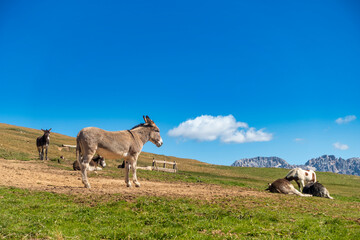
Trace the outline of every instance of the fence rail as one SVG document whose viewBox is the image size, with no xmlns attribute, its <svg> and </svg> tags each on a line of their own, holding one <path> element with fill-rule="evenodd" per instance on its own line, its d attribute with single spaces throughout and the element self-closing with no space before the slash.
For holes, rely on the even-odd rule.
<svg viewBox="0 0 360 240">
<path fill-rule="evenodd" d="M 172 162 L 165 161 L 163 160 L 157 160 L 153 159 L 152 168 L 153 170 L 158 171 L 171 172 L 175 173 L 179 170 L 177 170 L 177 165 L 176 161 Z M 166 164 L 171 165 L 173 166 L 167 169 Z M 159 166 L 160 164 L 162 165 L 161 167 Z"/>
</svg>

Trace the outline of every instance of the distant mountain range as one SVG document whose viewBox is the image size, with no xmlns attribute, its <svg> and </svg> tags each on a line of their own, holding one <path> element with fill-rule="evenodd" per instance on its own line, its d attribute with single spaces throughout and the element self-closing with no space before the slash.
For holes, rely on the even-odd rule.
<svg viewBox="0 0 360 240">
<path fill-rule="evenodd" d="M 316 158 L 311 159 L 306 162 L 305 165 L 292 165 L 288 164 L 285 160 L 278 157 L 263 157 L 247 158 L 238 160 L 234 162 L 231 166 L 238 167 L 255 167 L 278 168 L 285 168 L 289 169 L 297 167 L 300 167 L 304 169 L 311 169 L 317 171 L 328 172 L 332 172 L 342 174 L 352 175 L 356 175 L 360 176 L 360 158 L 356 157 L 347 159 L 337 158 L 333 155 L 323 155 L 323 156 Z"/>
</svg>

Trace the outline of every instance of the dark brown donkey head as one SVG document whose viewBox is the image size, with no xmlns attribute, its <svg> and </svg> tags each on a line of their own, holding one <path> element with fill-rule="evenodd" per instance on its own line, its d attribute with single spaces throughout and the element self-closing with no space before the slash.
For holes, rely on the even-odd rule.
<svg viewBox="0 0 360 240">
<path fill-rule="evenodd" d="M 161 137 L 160 135 L 160 131 L 158 127 L 156 125 L 153 120 L 152 120 L 147 116 L 143 116 L 145 122 L 144 126 L 147 126 L 151 128 L 153 130 L 150 133 L 150 139 L 148 139 L 158 147 L 162 146 L 163 142 Z"/>
<path fill-rule="evenodd" d="M 46 137 L 49 136 L 52 129 L 51 127 L 50 129 L 46 130 L 48 129 L 43 130 L 45 129 L 41 129 L 44 133 L 44 134 Z"/>
<path fill-rule="evenodd" d="M 48 130 L 40 129 L 44 132 L 43 136 L 38 137 L 37 140 L 37 145 L 38 147 L 42 146 L 49 145 L 50 136 L 50 132 L 52 128 L 51 128 Z"/>
</svg>

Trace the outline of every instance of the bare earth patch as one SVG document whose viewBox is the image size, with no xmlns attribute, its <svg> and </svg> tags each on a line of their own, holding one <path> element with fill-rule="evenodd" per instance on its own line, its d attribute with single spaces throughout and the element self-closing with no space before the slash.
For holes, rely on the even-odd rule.
<svg viewBox="0 0 360 240">
<path fill-rule="evenodd" d="M 187 197 L 205 200 L 212 200 L 218 198 L 241 196 L 254 196 L 269 197 L 272 195 L 266 193 L 238 187 L 225 187 L 217 185 L 205 184 L 179 183 L 173 183 L 145 181 L 139 179 L 141 184 L 140 188 L 133 187 L 128 189 L 122 179 L 113 179 L 98 177 L 89 179 L 92 186 L 91 190 L 84 188 L 81 181 L 80 172 L 59 169 L 50 167 L 45 163 L 37 161 L 30 161 L 8 160 L 0 159 L 0 177 L 1 175 L 0 185 L 3 186 L 34 190 L 68 194 L 83 195 L 92 195 L 121 194 L 128 197 L 147 196 L 158 196 L 181 197 Z"/>
</svg>

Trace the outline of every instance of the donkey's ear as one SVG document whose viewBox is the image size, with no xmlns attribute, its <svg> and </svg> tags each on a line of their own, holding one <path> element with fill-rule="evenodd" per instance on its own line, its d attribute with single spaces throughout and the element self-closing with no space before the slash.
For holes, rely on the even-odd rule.
<svg viewBox="0 0 360 240">
<path fill-rule="evenodd" d="M 52 129 L 51 127 L 48 131 L 50 132 Z"/>
<path fill-rule="evenodd" d="M 41 129 L 41 130 L 45 132 L 45 130 Z"/>
<path fill-rule="evenodd" d="M 143 114 L 143 118 L 145 122 L 146 123 L 147 123 L 147 119 Z"/>
<path fill-rule="evenodd" d="M 151 120 L 149 116 L 146 116 L 147 122 L 150 123 L 154 123 L 153 120 Z"/>
</svg>

